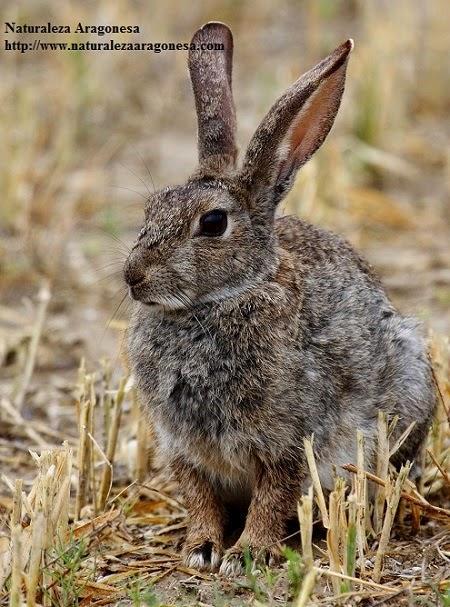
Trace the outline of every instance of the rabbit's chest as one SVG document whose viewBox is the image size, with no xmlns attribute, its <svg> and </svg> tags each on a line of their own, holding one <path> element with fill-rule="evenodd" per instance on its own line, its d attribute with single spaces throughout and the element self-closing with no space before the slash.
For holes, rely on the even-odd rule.
<svg viewBox="0 0 450 607">
<path fill-rule="evenodd" d="M 154 340 L 151 355 L 151 359 L 157 374 L 155 389 L 158 403 L 158 408 L 166 423 L 171 425 L 173 430 L 179 432 L 181 428 L 186 428 L 186 433 L 206 435 L 217 440 L 231 428 L 238 428 L 244 410 L 249 408 L 256 396 L 261 400 L 263 393 L 262 378 L 258 372 L 251 373 L 254 346 L 236 345 L 216 334 L 210 329 L 209 333 L 197 334 L 196 338 L 178 333 L 161 338 L 160 330 Z"/>
<path fill-rule="evenodd" d="M 187 453 L 200 464 L 214 471 L 226 472 L 227 477 L 238 476 L 251 465 L 248 455 L 260 438 L 253 435 L 251 418 L 256 418 L 273 386 L 274 371 L 277 367 L 277 351 L 266 330 L 252 331 L 251 340 L 244 330 L 233 335 L 222 332 L 220 327 L 204 319 L 189 326 L 160 322 L 147 322 L 147 329 L 131 334 L 130 349 L 134 371 L 145 401 L 150 409 L 162 445 L 173 454 L 179 452 Z"/>
<path fill-rule="evenodd" d="M 247 383 L 252 385 L 252 395 L 250 395 L 241 370 L 242 353 L 227 349 L 210 340 L 202 346 L 198 343 L 185 342 L 181 338 L 176 345 L 170 341 L 165 343 L 161 350 L 154 352 L 155 367 L 158 371 L 158 382 L 156 388 L 156 398 L 153 417 L 162 447 L 171 454 L 179 453 L 189 457 L 196 465 L 208 470 L 211 477 L 233 479 L 242 485 L 251 465 L 248 455 L 250 438 L 247 419 L 248 412 L 260 405 L 264 397 L 263 390 L 257 377 L 247 378 Z M 179 356 L 183 350 L 185 356 Z"/>
</svg>

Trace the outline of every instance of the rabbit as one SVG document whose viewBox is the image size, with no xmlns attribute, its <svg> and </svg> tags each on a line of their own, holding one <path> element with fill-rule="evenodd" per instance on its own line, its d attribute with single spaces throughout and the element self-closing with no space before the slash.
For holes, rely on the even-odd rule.
<svg viewBox="0 0 450 607">
<path fill-rule="evenodd" d="M 368 466 L 373 467 L 379 409 L 397 418 L 396 437 L 415 421 L 414 429 L 396 455 L 396 463 L 413 459 L 426 435 L 437 400 L 425 341 L 415 320 L 400 316 L 368 263 L 342 238 L 293 216 L 278 216 L 277 208 L 292 186 L 297 171 L 323 143 L 333 124 L 343 94 L 347 63 L 354 42 L 348 40 L 295 82 L 275 103 L 254 133 L 241 164 L 237 164 L 236 122 L 232 91 L 233 36 L 226 25 L 210 21 L 194 34 L 188 60 L 198 119 L 198 168 L 185 184 L 153 192 L 145 206 L 145 221 L 124 265 L 124 278 L 134 304 L 128 332 L 129 360 L 144 406 L 154 424 L 160 448 L 178 483 L 188 511 L 188 526 L 183 550 L 185 565 L 231 576 L 241 573 L 245 551 L 269 564 L 278 564 L 289 518 L 295 515 L 297 501 L 310 482 L 302 439 L 313 435 L 319 474 L 324 487 L 332 488 L 333 469 L 355 460 L 356 429 L 360 429 L 365 438 Z M 246 511 L 245 527 L 234 545 L 225 550 L 225 527 L 230 505 Z M 204 50 L 217 41 L 222 44 L 222 51 Z"/>
</svg>

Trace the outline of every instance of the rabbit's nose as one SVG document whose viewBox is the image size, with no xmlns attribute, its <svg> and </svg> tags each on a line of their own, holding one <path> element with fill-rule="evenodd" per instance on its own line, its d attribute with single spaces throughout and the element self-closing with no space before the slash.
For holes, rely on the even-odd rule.
<svg viewBox="0 0 450 607">
<path fill-rule="evenodd" d="M 142 282 L 145 278 L 145 271 L 141 268 L 129 262 L 125 265 L 124 272 L 125 283 L 126 282 L 128 286 L 132 287 L 137 285 Z"/>
<path fill-rule="evenodd" d="M 136 286 L 142 282 L 146 276 L 138 274 L 140 275 L 135 275 L 127 279 L 126 278 L 128 286 Z"/>
</svg>

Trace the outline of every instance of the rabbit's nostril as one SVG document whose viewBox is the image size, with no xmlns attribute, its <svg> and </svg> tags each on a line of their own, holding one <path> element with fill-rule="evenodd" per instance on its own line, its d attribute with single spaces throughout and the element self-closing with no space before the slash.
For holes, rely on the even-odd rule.
<svg viewBox="0 0 450 607">
<path fill-rule="evenodd" d="M 126 283 L 131 287 L 136 286 L 145 280 L 145 274 L 135 269 L 128 267 L 125 270 L 124 275 Z"/>
<path fill-rule="evenodd" d="M 145 276 L 134 276 L 130 278 L 127 277 L 127 282 L 129 286 L 136 286 L 145 280 Z"/>
</svg>

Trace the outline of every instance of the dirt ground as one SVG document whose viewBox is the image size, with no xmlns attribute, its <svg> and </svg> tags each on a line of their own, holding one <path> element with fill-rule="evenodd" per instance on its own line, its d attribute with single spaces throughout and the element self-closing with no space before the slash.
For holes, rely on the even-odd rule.
<svg viewBox="0 0 450 607">
<path fill-rule="evenodd" d="M 143 202 L 150 190 L 184 180 L 196 167 L 196 124 L 184 53 L 150 55 L 123 53 L 4 55 L 0 123 L 5 138 L 0 157 L 0 402 L 0 467 L 7 480 L 0 481 L 0 558 L 10 544 L 11 484 L 20 477 L 27 495 L 36 479 L 37 466 L 29 451 L 58 448 L 65 439 L 77 455 L 79 443 L 79 366 L 83 359 L 87 374 L 96 372 L 95 393 L 101 396 L 106 358 L 114 391 L 127 371 L 122 346 L 131 303 L 126 297 L 121 274 L 124 257 L 140 226 Z M 261 0 L 251 4 L 222 0 L 195 3 L 188 12 L 178 1 L 169 4 L 102 0 L 94 5 L 43 0 L 32 5 L 5 0 L 3 7 L 8 20 L 35 22 L 140 23 L 139 39 L 188 40 L 197 27 L 211 18 L 231 23 L 235 38 L 234 84 L 241 154 L 259 121 L 279 94 L 304 71 L 349 35 L 355 39 L 344 100 L 336 125 L 322 150 L 301 172 L 281 212 L 295 213 L 347 237 L 375 267 L 397 308 L 422 320 L 425 333 L 432 331 L 444 351 L 450 334 L 450 228 L 448 124 L 448 39 L 445 26 L 446 2 L 385 2 Z M 141 570 L 142 588 L 129 585 L 125 595 L 102 604 L 100 594 L 60 595 L 45 604 L 190 605 L 292 605 L 298 594 L 289 563 L 271 574 L 249 575 L 233 582 L 180 569 L 178 555 L 186 516 L 174 486 L 160 473 L 150 449 L 145 487 L 124 492 L 124 500 L 110 505 L 115 517 L 101 532 L 86 532 L 86 540 L 98 560 L 98 575 L 88 579 L 94 584 L 104 576 Z M 450 531 L 441 521 L 424 517 L 418 535 L 411 536 L 412 514 L 408 511 L 405 524 L 395 526 L 381 583 L 398 589 L 389 593 L 362 581 L 359 596 L 350 596 L 341 604 L 450 605 L 441 581 L 449 577 Z M 113 495 L 121 492 L 136 479 L 139 419 L 131 395 L 127 395 L 115 454 Z M 331 580 L 322 572 L 316 582 L 314 604 L 333 604 Z M 315 556 L 322 569 L 327 567 L 325 536 L 318 530 Z M 448 509 L 448 486 L 429 493 L 430 503 Z M 86 505 L 83 522 L 100 515 Z M 448 471 L 448 443 L 443 442 L 443 467 Z M 0 593 L 0 605 L 8 604 L 8 584 Z M 149 579 L 156 576 L 156 600 L 148 588 Z M 375 555 L 378 538 L 369 546 L 368 561 Z M 105 431 L 98 422 L 98 441 L 103 445 Z M 74 466 L 71 501 L 78 489 Z M 82 557 L 79 571 L 84 571 L 90 557 Z M 408 582 L 419 590 L 412 596 Z M 448 352 L 440 361 L 448 366 Z"/>
</svg>

